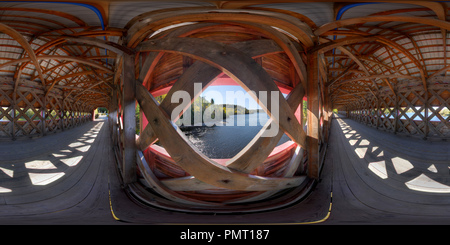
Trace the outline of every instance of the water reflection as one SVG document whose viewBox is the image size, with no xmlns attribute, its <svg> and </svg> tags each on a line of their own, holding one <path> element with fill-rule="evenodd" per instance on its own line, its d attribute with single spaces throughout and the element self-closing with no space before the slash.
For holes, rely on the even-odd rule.
<svg viewBox="0 0 450 245">
<path fill-rule="evenodd" d="M 240 152 L 258 133 L 264 124 L 268 121 L 268 116 L 261 117 L 256 113 L 252 114 L 232 115 L 220 125 L 212 127 L 200 127 L 189 131 L 185 131 L 186 136 L 197 149 L 208 157 L 219 159 L 231 158 Z M 290 140 L 290 139 L 285 133 L 276 146 L 278 146 Z M 238 122 L 243 122 L 243 126 L 239 126 Z"/>
</svg>

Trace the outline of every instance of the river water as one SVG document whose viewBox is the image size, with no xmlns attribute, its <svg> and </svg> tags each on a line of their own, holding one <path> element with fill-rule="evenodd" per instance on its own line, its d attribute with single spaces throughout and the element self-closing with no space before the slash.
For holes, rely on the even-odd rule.
<svg viewBox="0 0 450 245">
<path fill-rule="evenodd" d="M 248 114 L 232 115 L 223 122 L 217 123 L 217 125 L 212 127 L 202 127 L 193 129 L 185 132 L 186 135 L 193 145 L 197 147 L 202 153 L 211 158 L 231 158 L 234 156 L 248 144 L 260 130 L 268 120 L 267 114 L 259 115 L 257 112 L 252 114 Z M 284 134 L 278 144 L 279 145 L 290 140 L 290 138 Z M 244 121 L 246 126 L 237 126 L 243 124 Z"/>
</svg>

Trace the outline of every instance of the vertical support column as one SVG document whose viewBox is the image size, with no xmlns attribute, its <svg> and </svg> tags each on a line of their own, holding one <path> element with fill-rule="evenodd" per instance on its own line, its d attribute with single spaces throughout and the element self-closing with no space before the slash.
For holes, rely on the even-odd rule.
<svg viewBox="0 0 450 245">
<path fill-rule="evenodd" d="M 75 122 L 74 117 L 75 119 L 74 114 L 74 104 L 72 104 L 71 103 L 69 112 L 71 123 L 71 127 L 72 129 L 75 125 Z"/>
<path fill-rule="evenodd" d="M 16 92 L 15 90 L 12 94 L 13 98 L 12 113 L 12 119 L 13 119 L 11 127 L 11 134 L 12 140 L 16 140 L 15 134 L 16 130 L 16 124 L 18 120 L 18 118 L 16 118 L 16 112 L 17 106 L 16 108 L 17 102 L 17 97 Z"/>
<path fill-rule="evenodd" d="M 394 134 L 396 134 L 398 130 L 399 116 L 398 118 L 399 114 L 399 101 L 398 92 L 399 91 L 395 90 L 395 95 L 394 93 L 395 98 L 394 111 L 395 109 L 394 121 L 395 119 L 394 124 Z"/>
<path fill-rule="evenodd" d="M 47 93 L 44 93 L 43 99 L 42 102 L 43 100 L 42 111 L 42 119 L 43 117 L 42 124 L 42 130 L 41 135 L 44 136 L 46 135 L 46 124 L 47 110 L 46 103 L 47 105 L 46 97 L 48 96 L 44 95 Z"/>
<path fill-rule="evenodd" d="M 114 86 L 111 95 L 110 109 L 109 111 L 110 123 L 111 129 L 110 127 L 113 145 L 117 145 L 117 113 L 118 105 L 117 90 L 117 86 Z"/>
<path fill-rule="evenodd" d="M 308 70 L 307 93 L 308 102 L 307 107 L 307 130 L 308 164 L 308 177 L 318 179 L 319 177 L 319 100 L 319 87 L 318 60 L 318 56 L 317 52 L 312 52 L 314 53 L 308 54 Z"/>
<path fill-rule="evenodd" d="M 64 109 L 65 99 L 65 94 L 63 90 L 61 102 L 60 115 L 60 123 L 61 131 L 64 131 L 64 119 L 65 113 Z"/>
<path fill-rule="evenodd" d="M 135 99 L 135 56 L 133 55 L 123 54 L 123 67 L 122 71 L 123 77 L 123 92 L 122 96 L 123 106 L 123 144 L 124 148 L 123 152 L 122 173 L 123 180 L 125 185 L 136 181 L 136 148 L 135 143 L 136 125 L 135 112 L 136 114 Z"/>
<path fill-rule="evenodd" d="M 332 114 L 331 115 L 332 108 L 330 108 L 330 102 L 328 94 L 328 90 L 326 86 L 324 89 L 324 127 L 323 125 L 324 133 L 324 139 L 325 143 L 328 143 L 329 137 L 329 131 L 331 122 L 331 118 Z"/>
<path fill-rule="evenodd" d="M 425 126 L 424 139 L 426 140 L 428 136 L 429 132 L 429 126 L 430 120 L 428 111 L 429 105 L 429 98 L 428 91 L 426 88 L 424 94 L 425 99 L 424 108 L 425 111 L 424 112 L 425 122 L 424 120 Z"/>
<path fill-rule="evenodd" d="M 378 92 L 375 96 L 376 100 L 376 105 L 377 107 L 376 112 L 377 110 L 376 117 L 376 127 L 378 130 L 379 126 L 379 123 L 381 119 L 380 103 L 379 99 L 377 95 L 378 95 Z"/>
</svg>

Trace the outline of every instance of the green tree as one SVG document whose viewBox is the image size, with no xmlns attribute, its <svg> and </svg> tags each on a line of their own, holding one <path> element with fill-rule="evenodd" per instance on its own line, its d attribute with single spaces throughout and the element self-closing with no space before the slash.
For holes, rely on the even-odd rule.
<svg viewBox="0 0 450 245">
<path fill-rule="evenodd" d="M 135 126 L 136 134 L 139 135 L 140 133 L 140 126 L 141 122 L 140 111 L 140 107 L 139 103 L 136 103 L 135 115 L 136 127 Z"/>
</svg>

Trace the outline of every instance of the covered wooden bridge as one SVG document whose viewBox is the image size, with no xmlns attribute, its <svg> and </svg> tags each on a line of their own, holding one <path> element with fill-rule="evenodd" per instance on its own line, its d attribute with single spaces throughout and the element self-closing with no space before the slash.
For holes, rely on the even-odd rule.
<svg viewBox="0 0 450 245">
<path fill-rule="evenodd" d="M 0 1 L 0 223 L 110 224 L 119 221 L 147 224 L 172 223 L 262 223 L 293 224 L 320 223 L 338 224 L 351 222 L 372 223 L 445 223 L 450 221 L 450 94 L 449 18 L 450 3 L 439 1 L 185 1 L 97 1 Z M 238 85 L 250 94 L 271 118 L 239 153 L 227 159 L 209 157 L 198 149 L 174 123 L 207 87 Z M 192 101 L 180 100 L 179 92 L 184 92 Z M 109 113 L 98 116 L 98 108 L 105 108 Z M 279 128 L 276 134 L 266 137 L 266 132 Z M 287 142 L 278 144 L 283 135 L 289 138 Z M 263 93 L 276 95 L 262 99 Z"/>
</svg>

